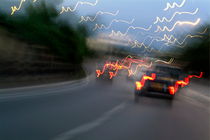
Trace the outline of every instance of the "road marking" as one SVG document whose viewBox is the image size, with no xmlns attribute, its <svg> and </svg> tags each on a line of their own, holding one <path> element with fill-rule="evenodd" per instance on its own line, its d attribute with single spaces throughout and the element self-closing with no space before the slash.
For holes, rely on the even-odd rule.
<svg viewBox="0 0 210 140">
<path fill-rule="evenodd" d="M 120 111 L 125 107 L 125 103 L 121 103 L 123 104 L 120 104 L 109 111 L 105 113 L 99 118 L 93 121 L 79 126 L 66 132 L 65 132 L 54 139 L 52 140 L 68 140 L 74 138 L 76 136 L 81 135 L 79 134 L 84 133 L 92 130 L 97 127 L 101 125 L 106 121 L 110 119 L 112 116 Z"/>
</svg>

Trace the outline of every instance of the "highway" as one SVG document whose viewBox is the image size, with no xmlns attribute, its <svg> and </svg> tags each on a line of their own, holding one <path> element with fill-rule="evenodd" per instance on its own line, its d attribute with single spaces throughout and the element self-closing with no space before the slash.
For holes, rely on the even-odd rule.
<svg viewBox="0 0 210 140">
<path fill-rule="evenodd" d="M 209 92 L 209 86 L 197 83 L 195 78 L 190 85 L 179 92 L 173 100 L 161 98 L 141 97 L 138 103 L 134 102 L 134 84 L 123 76 L 117 77 L 112 83 L 104 81 L 95 81 L 93 74 L 87 78 L 74 82 L 67 82 L 55 84 L 29 87 L 24 88 L 4 89 L 0 89 L 0 140 L 210 140 L 210 114 L 209 105 L 210 101 Z"/>
</svg>

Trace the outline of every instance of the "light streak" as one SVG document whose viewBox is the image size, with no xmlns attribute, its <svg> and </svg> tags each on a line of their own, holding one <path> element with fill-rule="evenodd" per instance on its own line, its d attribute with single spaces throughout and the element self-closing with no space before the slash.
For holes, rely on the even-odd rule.
<svg viewBox="0 0 210 140">
<path fill-rule="evenodd" d="M 128 44 L 129 45 L 133 48 L 137 47 L 140 48 L 144 47 L 146 51 L 150 52 L 154 49 L 151 48 L 150 50 L 151 45 L 155 42 L 153 41 L 162 42 L 162 41 L 166 42 L 165 45 L 169 46 L 171 44 L 175 44 L 173 45 L 179 44 L 176 46 L 180 47 L 180 45 L 183 49 L 183 44 L 185 43 L 188 38 L 201 38 L 204 36 L 198 35 L 192 35 L 190 34 L 186 35 L 182 41 L 180 41 L 175 37 L 172 35 L 169 36 L 169 35 L 164 34 L 163 38 L 159 37 L 160 36 L 156 37 L 155 37 L 148 35 L 146 37 L 143 41 L 144 42 L 140 42 L 137 40 L 133 40 L 129 39 L 127 40 Z M 148 45 L 145 44 L 145 41 L 148 39 L 146 38 L 150 38 L 152 39 Z"/>
<path fill-rule="evenodd" d="M 200 75 L 196 76 L 198 75 L 188 75 L 188 77 L 185 77 L 184 80 L 182 80 L 176 81 L 174 85 L 172 86 L 167 87 L 169 88 L 170 95 L 171 94 L 175 94 L 179 88 L 179 86 L 183 87 L 189 85 L 190 81 L 190 79 L 194 77 L 197 78 L 202 78 L 203 74 L 203 72 L 200 72 Z"/>
<path fill-rule="evenodd" d="M 135 59 L 130 56 L 127 56 L 127 57 L 121 60 L 122 61 L 117 60 L 116 62 L 106 62 L 103 67 L 102 70 L 98 69 L 96 71 L 96 77 L 99 77 L 104 74 L 107 69 L 110 77 L 109 78 L 111 79 L 116 76 L 119 71 L 120 70 L 124 69 L 128 71 L 128 76 L 134 75 L 138 72 L 140 68 L 144 67 L 148 68 L 152 67 L 153 63 L 153 62 L 148 63 L 150 64 L 144 64 L 146 63 L 145 60 Z M 154 61 L 156 62 L 154 63 L 161 62 L 168 64 L 171 64 L 173 62 L 174 58 L 172 58 L 168 61 L 158 60 Z M 137 64 L 135 68 L 134 69 L 133 71 L 131 68 L 133 64 Z"/>
<path fill-rule="evenodd" d="M 159 26 L 157 26 L 157 30 L 154 32 L 158 32 L 161 31 L 162 32 L 167 30 L 169 32 L 173 31 L 177 25 L 189 25 L 194 26 L 198 24 L 199 24 L 200 20 L 200 18 L 198 18 L 195 22 L 185 21 L 178 21 L 172 26 L 173 27 L 169 29 L 167 26 L 165 26 L 162 28 Z"/>
<path fill-rule="evenodd" d="M 132 24 L 135 20 L 136 19 L 132 19 L 131 21 L 124 20 L 118 19 L 120 20 L 116 19 L 113 19 L 107 27 L 103 24 L 99 25 L 100 24 L 95 24 L 95 26 L 93 30 L 94 31 L 98 29 L 103 29 L 103 28 L 107 30 L 107 29 L 111 28 L 112 24 L 115 22 L 119 22 L 128 24 Z"/>
<path fill-rule="evenodd" d="M 133 40 L 129 39 L 131 40 L 128 40 L 128 44 L 129 44 L 133 47 L 131 48 L 139 47 L 139 48 L 143 47 L 149 52 L 150 52 L 154 49 L 152 47 L 149 51 L 149 47 L 153 44 L 154 41 L 161 42 L 166 40 L 158 36 L 156 37 L 149 35 L 147 35 L 143 41 L 141 44 L 138 40 L 131 41 Z M 152 39 L 149 44 L 150 45 L 145 45 L 145 43 L 144 42 L 148 39 L 146 38 L 151 38 Z"/>
<path fill-rule="evenodd" d="M 146 67 L 148 68 L 152 66 L 152 63 L 148 64 L 150 65 L 142 64 L 143 62 L 144 64 L 144 60 L 135 59 L 126 57 L 126 58 L 120 61 L 118 60 L 115 62 L 109 62 L 105 63 L 102 70 L 97 69 L 96 72 L 96 77 L 100 77 L 100 75 L 104 74 L 107 69 L 109 70 L 110 79 L 111 79 L 117 75 L 118 71 L 124 69 L 128 71 L 128 76 L 134 75 L 140 67 Z M 131 70 L 131 67 L 133 63 L 137 64 L 137 65 L 134 71 Z"/>
<path fill-rule="evenodd" d="M 137 81 L 136 84 L 136 90 L 141 90 L 144 86 L 146 81 L 148 80 L 152 81 L 156 79 L 156 74 L 154 73 L 152 73 L 151 76 L 144 75 L 141 80 L 142 81 Z"/>
<path fill-rule="evenodd" d="M 97 5 L 99 0 L 96 0 L 95 3 L 93 3 L 85 1 L 78 1 L 74 7 L 73 8 L 69 7 L 64 7 L 63 5 L 60 13 L 61 14 L 65 12 L 70 12 L 68 11 L 72 12 L 76 11 L 79 5 L 83 5 L 96 6 Z"/>
<path fill-rule="evenodd" d="M 138 40 L 131 41 L 133 40 L 129 40 L 128 42 L 132 47 L 133 48 L 137 47 L 140 48 L 144 47 L 146 49 L 151 52 L 151 50 L 149 50 L 149 46 L 145 45 L 143 41 L 141 44 Z"/>
<path fill-rule="evenodd" d="M 85 16 L 81 16 L 81 20 L 78 22 L 80 23 L 84 21 L 85 22 L 89 21 L 94 22 L 99 15 L 104 15 L 104 14 L 108 15 L 117 16 L 119 14 L 119 10 L 114 13 L 108 12 L 106 12 L 98 11 L 94 17 L 92 19 L 90 16 L 86 16 L 85 18 Z"/>
<path fill-rule="evenodd" d="M 126 33 L 123 33 L 119 31 L 115 32 L 117 31 L 112 30 L 111 34 L 109 35 L 110 37 L 113 36 L 126 36 L 131 29 L 136 30 L 136 29 L 141 30 L 147 31 L 151 30 L 152 26 L 151 24 L 148 28 L 139 27 L 129 26 L 125 32 Z"/>
<path fill-rule="evenodd" d="M 183 79 L 185 80 L 180 80 L 176 81 L 174 85 L 172 86 L 168 86 L 168 90 L 171 95 L 174 95 L 178 90 L 179 86 L 183 87 L 188 85 L 190 83 L 190 79 L 194 77 L 197 78 L 201 78 L 203 76 L 203 72 L 201 72 L 200 75 L 196 76 L 198 75 L 188 75 L 188 76 Z M 152 73 L 151 76 L 144 75 L 141 80 L 136 82 L 135 84 L 136 88 L 136 90 L 140 90 L 144 87 L 146 80 L 148 80 L 152 81 L 156 79 L 156 73 Z"/>
<path fill-rule="evenodd" d="M 156 17 L 156 21 L 153 23 L 155 24 L 159 22 L 161 22 L 161 23 L 165 21 L 166 22 L 171 22 L 174 18 L 176 15 L 187 14 L 193 15 L 197 14 L 197 13 L 199 9 L 198 8 L 193 12 L 175 12 L 170 19 L 165 18 L 167 17 L 162 17 L 162 20 L 160 17 Z"/>
<path fill-rule="evenodd" d="M 208 29 L 207 27 L 204 31 L 200 32 L 197 33 L 199 34 L 205 34 L 208 30 Z"/>
<path fill-rule="evenodd" d="M 193 35 L 189 34 L 185 36 L 185 38 L 181 41 L 177 41 L 179 40 L 172 35 L 168 36 L 165 34 L 164 33 L 164 38 L 160 39 L 163 41 L 167 41 L 167 43 L 173 44 L 178 43 L 180 46 L 183 45 L 186 40 L 186 39 L 191 38 L 201 38 L 204 36 L 198 35 Z"/>
<path fill-rule="evenodd" d="M 16 6 L 11 6 L 11 15 L 12 15 L 17 11 L 19 11 L 22 7 L 23 3 L 27 1 L 25 0 L 21 0 L 18 7 Z M 34 4 L 37 0 L 32 0 Z"/>
<path fill-rule="evenodd" d="M 162 9 L 165 11 L 166 11 L 171 8 L 172 9 L 176 7 L 180 7 L 179 8 L 183 7 L 186 1 L 187 0 L 183 0 L 181 4 L 177 4 L 176 2 L 171 3 L 173 4 L 168 3 L 166 4 L 166 8 Z"/>
<path fill-rule="evenodd" d="M 133 40 L 135 41 L 130 40 L 129 39 L 128 44 L 132 46 L 132 48 L 139 47 L 137 48 L 141 48 L 144 47 L 146 51 L 151 52 L 152 52 L 153 48 L 150 48 L 150 47 L 153 43 L 155 41 L 159 42 L 162 41 L 164 41 L 156 38 L 154 38 L 150 41 L 149 45 L 145 45 L 144 41 L 147 39 L 145 38 L 143 42 L 140 43 L 138 40 Z"/>
<path fill-rule="evenodd" d="M 170 64 L 173 63 L 174 59 L 175 58 L 171 58 L 169 61 L 159 60 L 154 61 L 157 63 L 158 62 L 162 62 L 166 64 Z"/>
</svg>

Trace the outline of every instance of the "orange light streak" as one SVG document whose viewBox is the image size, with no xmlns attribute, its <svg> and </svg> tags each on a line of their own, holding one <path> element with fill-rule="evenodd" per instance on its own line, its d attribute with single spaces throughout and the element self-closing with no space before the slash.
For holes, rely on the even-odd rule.
<svg viewBox="0 0 210 140">
<path fill-rule="evenodd" d="M 177 91 L 179 88 L 179 86 L 183 87 L 188 85 L 190 83 L 190 79 L 194 77 L 197 78 L 201 78 L 203 76 L 203 72 L 201 72 L 200 75 L 189 75 L 189 76 L 184 78 L 184 80 L 180 80 L 176 81 L 174 85 L 173 86 L 169 86 L 168 88 L 169 92 L 169 94 L 174 95 Z M 152 73 L 151 76 L 144 75 L 141 80 L 142 81 L 138 81 L 134 84 L 136 84 L 136 90 L 141 90 L 143 88 L 146 81 L 146 80 L 150 80 L 151 81 L 156 79 L 156 74 L 154 73 Z"/>
<path fill-rule="evenodd" d="M 136 84 L 136 90 L 141 90 L 144 86 L 146 81 L 149 80 L 151 81 L 156 79 L 156 74 L 154 73 L 152 73 L 151 76 L 144 75 L 142 79 L 140 80 L 142 81 L 137 81 Z"/>
<path fill-rule="evenodd" d="M 128 76 L 134 75 L 140 67 L 151 67 L 152 65 L 152 63 L 149 64 L 151 65 L 141 64 L 146 61 L 143 60 L 135 59 L 127 57 L 121 61 L 117 60 L 116 62 L 109 62 L 105 63 L 102 70 L 97 69 L 96 72 L 96 77 L 101 77 L 99 76 L 105 73 L 105 70 L 109 70 L 110 79 L 111 79 L 117 75 L 118 71 L 124 69 L 128 71 Z M 131 70 L 131 67 L 133 63 L 137 64 L 137 65 L 134 71 Z"/>
</svg>

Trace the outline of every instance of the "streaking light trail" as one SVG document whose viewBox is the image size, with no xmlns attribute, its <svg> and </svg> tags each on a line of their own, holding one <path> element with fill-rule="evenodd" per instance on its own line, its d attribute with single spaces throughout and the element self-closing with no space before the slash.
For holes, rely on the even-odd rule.
<svg viewBox="0 0 210 140">
<path fill-rule="evenodd" d="M 103 24 L 99 25 L 97 24 L 96 23 L 94 28 L 93 31 L 94 31 L 98 29 L 110 29 L 113 23 L 115 22 L 119 22 L 128 24 L 132 24 L 135 20 L 136 19 L 132 19 L 131 21 L 124 20 L 118 19 L 120 20 L 116 19 L 113 19 L 108 26 L 106 26 Z"/>
<path fill-rule="evenodd" d="M 154 32 L 157 32 L 162 31 L 160 32 L 166 31 L 170 32 L 174 30 L 177 25 L 187 25 L 196 26 L 198 23 L 199 25 L 200 19 L 199 17 L 195 22 L 185 21 L 178 21 L 172 26 L 173 27 L 169 29 L 167 26 L 165 26 L 162 28 L 159 26 L 157 26 L 157 30 Z"/>
<path fill-rule="evenodd" d="M 91 21 L 89 22 L 94 22 L 97 18 L 99 15 L 104 15 L 104 14 L 113 16 L 117 16 L 119 14 L 119 10 L 114 13 L 108 12 L 106 12 L 98 11 L 94 17 L 92 19 L 90 16 L 86 16 L 85 18 L 85 16 L 81 16 L 81 20 L 78 22 L 80 23 L 84 21 L 84 22 Z"/>
<path fill-rule="evenodd" d="M 139 68 L 142 67 L 147 67 L 147 68 L 152 66 L 152 63 L 148 64 L 150 65 L 143 64 L 144 60 L 134 59 L 126 57 L 126 58 L 121 61 L 117 60 L 116 62 L 109 62 L 105 63 L 102 70 L 97 69 L 96 71 L 97 77 L 100 77 L 100 75 L 104 74 L 106 70 L 109 70 L 109 74 L 110 78 L 111 79 L 117 75 L 118 71 L 124 69 L 128 71 L 128 76 L 130 76 L 136 73 Z M 133 63 L 137 64 L 136 69 L 133 71 L 132 72 L 131 67 Z"/>
<path fill-rule="evenodd" d="M 145 47 L 143 48 L 148 49 L 146 50 L 151 52 L 151 50 L 149 50 L 149 46 L 145 45 L 143 41 L 141 44 L 138 40 L 131 41 L 133 40 L 129 40 L 128 42 L 132 47 L 133 48 L 137 47 L 140 48 Z"/>
<path fill-rule="evenodd" d="M 160 17 L 156 17 L 156 21 L 153 23 L 155 24 L 159 22 L 161 22 L 161 23 L 165 21 L 166 22 L 171 22 L 174 18 L 176 15 L 187 14 L 193 15 L 198 14 L 196 13 L 200 10 L 198 8 L 193 12 L 175 12 L 170 19 L 165 18 L 167 17 L 162 17 L 162 20 Z"/>
<path fill-rule="evenodd" d="M 128 76 L 134 75 L 138 72 L 140 68 L 144 67 L 148 68 L 152 67 L 153 63 L 153 62 L 148 63 L 150 64 L 146 64 L 147 62 L 145 60 L 135 59 L 130 56 L 125 57 L 127 58 L 120 60 L 122 61 L 117 60 L 116 62 L 106 62 L 103 67 L 102 70 L 97 69 L 96 72 L 96 77 L 99 77 L 104 74 L 107 69 L 110 77 L 110 79 L 111 79 L 116 76 L 119 71 L 120 70 L 124 69 L 128 71 Z M 174 60 L 174 58 L 172 58 L 168 61 L 158 60 L 154 61 L 155 63 L 160 62 L 166 63 L 167 64 L 171 64 Z M 136 64 L 134 71 L 133 69 L 132 71 L 131 66 L 134 64 Z"/>
<path fill-rule="evenodd" d="M 132 46 L 132 48 L 139 47 L 137 48 L 141 48 L 144 47 L 146 51 L 151 52 L 152 52 L 153 48 L 150 47 L 153 43 L 155 41 L 159 42 L 164 41 L 166 40 L 161 39 L 162 38 L 160 37 L 156 38 L 149 36 L 147 36 L 144 40 L 143 42 L 139 42 L 138 40 L 128 40 L 128 44 Z M 149 44 L 150 45 L 145 45 L 145 42 L 148 37 L 151 38 L 152 38 L 152 39 Z M 158 38 L 159 38 L 160 38 L 159 40 Z"/>
<path fill-rule="evenodd" d="M 63 5 L 60 13 L 61 14 L 65 12 L 70 12 L 68 11 L 72 12 L 76 11 L 79 5 L 83 5 L 96 6 L 97 5 L 99 0 L 96 0 L 95 3 L 88 2 L 84 1 L 78 1 L 76 4 L 74 8 L 68 7 L 64 7 Z"/>
<path fill-rule="evenodd" d="M 199 34 L 205 34 L 208 30 L 208 29 L 207 27 L 204 31 L 200 32 L 197 33 Z"/>
<path fill-rule="evenodd" d="M 167 64 L 169 64 L 173 63 L 174 59 L 175 58 L 171 58 L 169 61 L 159 60 L 159 59 L 155 61 L 155 63 L 160 62 Z"/>
<path fill-rule="evenodd" d="M 19 11 L 22 7 L 23 3 L 27 1 L 25 0 L 21 0 L 18 7 L 16 6 L 11 6 L 11 11 L 12 9 L 11 14 L 12 15 L 17 11 Z M 31 0 L 35 3 L 37 0 Z"/>
<path fill-rule="evenodd" d="M 166 8 L 162 9 L 165 11 L 169 10 L 167 9 L 172 9 L 176 7 L 180 7 L 179 8 L 183 7 L 186 1 L 187 0 L 183 0 L 181 4 L 177 4 L 176 2 L 171 3 L 173 4 L 168 3 L 166 4 Z"/>
<path fill-rule="evenodd" d="M 198 35 L 189 35 L 191 34 L 186 35 L 184 39 L 182 41 L 178 41 L 178 39 L 173 36 L 174 35 L 168 36 L 165 34 L 164 33 L 164 38 L 161 40 L 166 41 L 167 41 L 167 43 L 173 44 L 178 43 L 181 47 L 183 45 L 186 40 L 186 39 L 191 38 L 201 38 L 204 36 Z"/>
<path fill-rule="evenodd" d="M 127 29 L 125 33 L 123 33 L 119 31 L 115 32 L 117 31 L 112 30 L 111 34 L 109 35 L 110 37 L 113 36 L 126 36 L 131 29 L 136 30 L 136 29 L 140 30 L 149 31 L 152 27 L 152 25 L 151 25 L 147 28 L 139 27 L 129 26 Z"/>
<path fill-rule="evenodd" d="M 176 93 L 179 88 L 179 86 L 183 87 L 188 85 L 190 83 L 190 79 L 194 77 L 197 78 L 201 78 L 203 76 L 203 72 L 200 72 L 200 75 L 196 76 L 198 75 L 189 75 L 189 76 L 184 78 L 184 80 L 182 80 L 176 81 L 174 85 L 172 86 L 167 87 L 169 88 L 170 95 L 171 93 L 172 95 Z"/>
<path fill-rule="evenodd" d="M 194 77 L 197 78 L 201 78 L 203 76 L 203 72 L 201 72 L 200 75 L 196 76 L 198 75 L 190 75 L 187 77 L 183 79 L 185 80 L 180 80 L 176 81 L 174 85 L 172 86 L 168 86 L 168 92 L 172 95 L 174 95 L 177 91 L 179 87 L 179 86 L 183 87 L 188 85 L 190 81 L 190 79 Z M 151 76 L 144 75 L 141 80 L 136 82 L 135 84 L 136 86 L 136 90 L 141 90 L 144 86 L 146 81 L 148 80 L 152 81 L 156 79 L 156 73 L 151 73 Z"/>
<path fill-rule="evenodd" d="M 151 76 L 144 75 L 142 79 L 140 80 L 142 81 L 137 81 L 136 84 L 136 90 L 141 90 L 144 86 L 146 81 L 148 80 L 152 81 L 156 79 L 156 74 L 154 73 L 152 73 Z"/>
</svg>

